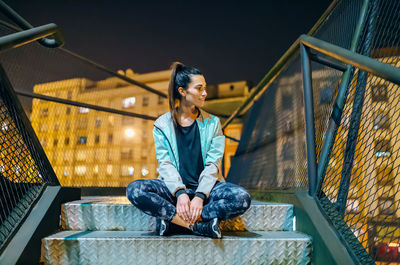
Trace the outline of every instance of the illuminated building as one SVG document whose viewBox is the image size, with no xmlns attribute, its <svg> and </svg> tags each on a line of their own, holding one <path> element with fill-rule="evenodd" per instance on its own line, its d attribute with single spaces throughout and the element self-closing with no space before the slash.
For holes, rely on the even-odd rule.
<svg viewBox="0 0 400 265">
<path fill-rule="evenodd" d="M 42 100 L 34 99 L 32 107 L 32 124 L 62 185 L 71 186 L 106 186 L 123 187 L 128 185 L 133 180 L 141 178 L 153 178 L 157 176 L 157 164 L 152 133 L 153 121 L 102 112 L 80 107 L 76 107 Z M 84 78 L 78 78 L 39 84 L 34 87 L 34 93 L 63 98 L 70 100 L 144 114 L 156 117 L 168 111 L 168 103 L 166 99 L 117 78 L 113 77 L 98 81 L 94 81 Z M 136 74 L 130 68 L 125 72 L 119 72 L 166 94 L 170 76 L 170 70 L 143 74 Z M 227 147 L 230 152 L 238 144 L 228 142 Z M 215 99 L 206 102 L 206 107 L 214 103 L 220 99 Z M 228 88 L 231 94 L 238 89 L 231 89 L 231 84 Z M 235 87 L 244 82 L 235 82 Z M 233 125 L 237 131 L 238 124 Z M 224 107 L 233 105 L 229 103 Z"/>
</svg>

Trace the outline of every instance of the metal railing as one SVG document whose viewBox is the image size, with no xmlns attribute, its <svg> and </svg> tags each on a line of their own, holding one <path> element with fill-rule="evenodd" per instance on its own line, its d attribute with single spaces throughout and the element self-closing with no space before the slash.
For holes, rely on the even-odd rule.
<svg viewBox="0 0 400 265">
<path fill-rule="evenodd" d="M 332 224 L 356 264 L 373 264 L 383 262 L 399 263 L 397 252 L 400 245 L 400 184 L 398 173 L 400 159 L 398 141 L 399 134 L 397 122 L 399 116 L 400 52 L 399 22 L 395 15 L 400 11 L 400 3 L 396 1 L 372 1 L 337 1 L 326 20 L 312 36 L 302 35 L 275 67 L 262 81 L 250 99 L 241 106 L 224 125 L 225 127 L 235 115 L 253 104 L 238 147 L 228 179 L 251 189 L 261 190 L 288 188 L 306 189 L 318 204 L 326 219 Z M 337 19 L 342 13 L 354 11 L 355 22 L 350 25 L 340 24 Z M 324 32 L 334 32 L 330 36 Z M 244 173 L 249 177 L 243 178 Z"/>
</svg>

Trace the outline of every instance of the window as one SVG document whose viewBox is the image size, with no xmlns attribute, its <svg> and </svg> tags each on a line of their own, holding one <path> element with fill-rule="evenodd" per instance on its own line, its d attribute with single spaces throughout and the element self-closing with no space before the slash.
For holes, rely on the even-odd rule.
<svg viewBox="0 0 400 265">
<path fill-rule="evenodd" d="M 69 145 L 70 138 L 68 137 L 66 137 L 64 141 L 65 146 L 66 145 Z"/>
<path fill-rule="evenodd" d="M 60 126 L 60 122 L 56 121 L 58 122 L 55 122 L 54 127 L 54 131 L 58 131 Z"/>
<path fill-rule="evenodd" d="M 390 140 L 382 139 L 380 139 L 375 141 L 375 148 L 374 152 L 376 157 L 385 157 L 390 156 L 391 152 L 391 147 Z"/>
<path fill-rule="evenodd" d="M 134 167 L 132 166 L 127 165 L 123 165 L 121 168 L 121 172 L 122 176 L 133 176 L 134 174 Z"/>
<path fill-rule="evenodd" d="M 0 164 L 0 173 L 4 173 L 5 171 L 5 166 L 2 164 Z"/>
<path fill-rule="evenodd" d="M 71 124 L 69 120 L 67 120 L 66 123 L 65 129 L 68 131 L 69 129 L 70 131 Z"/>
<path fill-rule="evenodd" d="M 141 173 L 143 177 L 146 177 L 149 173 L 148 167 L 146 166 L 142 166 L 142 168 Z"/>
<path fill-rule="evenodd" d="M 7 131 L 9 126 L 8 127 L 8 122 L 3 122 L 1 126 L 1 130 L 3 131 Z"/>
<path fill-rule="evenodd" d="M 48 130 L 48 124 L 46 123 L 40 123 L 39 126 L 39 131 L 42 132 L 47 132 Z"/>
<path fill-rule="evenodd" d="M 371 86 L 372 92 L 372 101 L 375 102 L 379 102 L 384 101 L 384 102 L 388 100 L 387 89 L 387 85 L 383 84 L 377 84 Z"/>
<path fill-rule="evenodd" d="M 47 139 L 46 138 L 42 138 L 41 141 L 40 140 L 42 146 L 45 147 L 47 146 Z"/>
<path fill-rule="evenodd" d="M 96 176 L 99 172 L 99 166 L 98 165 L 94 165 L 93 170 L 93 172 Z"/>
<path fill-rule="evenodd" d="M 76 160 L 79 161 L 84 161 L 86 158 L 86 150 L 78 150 L 76 153 Z"/>
<path fill-rule="evenodd" d="M 44 109 L 40 109 L 39 114 L 40 117 L 48 117 L 49 112 L 48 108 L 42 108 Z"/>
<path fill-rule="evenodd" d="M 148 155 L 148 150 L 146 148 L 142 148 L 141 157 L 143 159 L 147 159 Z"/>
<path fill-rule="evenodd" d="M 164 102 L 164 98 L 160 96 L 158 96 L 158 105 L 162 105 Z"/>
<path fill-rule="evenodd" d="M 121 151 L 121 159 L 133 159 L 133 150 L 129 148 L 122 148 Z"/>
<path fill-rule="evenodd" d="M 106 169 L 106 173 L 109 175 L 111 175 L 113 171 L 113 166 L 109 164 L 110 165 L 107 165 Z"/>
<path fill-rule="evenodd" d="M 374 127 L 373 127 L 375 130 L 380 129 L 387 129 L 391 126 L 390 125 L 389 113 L 381 111 L 377 112 L 379 113 L 374 114 Z"/>
<path fill-rule="evenodd" d="M 113 141 L 113 135 L 114 134 L 110 133 L 108 135 L 108 143 L 112 143 Z"/>
<path fill-rule="evenodd" d="M 142 106 L 148 106 L 149 104 L 149 97 L 147 96 L 145 96 L 143 97 Z"/>
<path fill-rule="evenodd" d="M 86 144 L 87 142 L 87 137 L 85 136 L 80 136 L 78 139 L 77 144 Z"/>
<path fill-rule="evenodd" d="M 112 159 L 112 149 L 110 148 L 108 148 L 106 152 L 106 157 L 108 161 L 111 161 Z"/>
<path fill-rule="evenodd" d="M 125 108 L 130 108 L 134 106 L 136 101 L 136 98 L 134 97 L 130 97 L 123 99 L 122 103 L 122 107 Z"/>
<path fill-rule="evenodd" d="M 100 128 L 101 126 L 101 119 L 99 118 L 97 118 L 95 122 L 95 126 L 96 128 Z"/>
<path fill-rule="evenodd" d="M 72 99 L 72 91 L 68 91 L 67 94 L 67 99 Z"/>
<path fill-rule="evenodd" d="M 114 116 L 108 116 L 108 122 L 109 126 L 113 126 L 114 124 Z"/>
<path fill-rule="evenodd" d="M 75 174 L 79 175 L 80 176 L 84 175 L 85 173 L 86 175 L 86 171 L 87 169 L 85 165 L 77 165 L 79 166 L 75 166 Z"/>
<path fill-rule="evenodd" d="M 88 119 L 86 118 L 80 118 L 79 120 L 78 118 L 77 125 L 77 129 L 87 129 L 88 125 Z"/>
<path fill-rule="evenodd" d="M 58 143 L 58 139 L 54 139 L 53 142 L 53 146 L 56 147 Z"/>
<path fill-rule="evenodd" d="M 81 107 L 79 107 L 79 113 L 89 113 L 89 108 Z"/>
<path fill-rule="evenodd" d="M 100 141 L 100 135 L 95 135 L 95 142 L 97 145 Z"/>
<path fill-rule="evenodd" d="M 71 109 L 72 108 L 68 107 L 66 109 L 66 113 L 68 116 L 71 112 Z"/>
</svg>

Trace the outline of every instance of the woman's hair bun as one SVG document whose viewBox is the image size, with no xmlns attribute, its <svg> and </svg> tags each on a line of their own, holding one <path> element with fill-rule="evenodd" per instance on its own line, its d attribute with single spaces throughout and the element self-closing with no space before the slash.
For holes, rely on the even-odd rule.
<svg viewBox="0 0 400 265">
<path fill-rule="evenodd" d="M 171 64 L 171 69 L 175 69 L 175 72 L 178 72 L 182 70 L 184 66 L 185 65 L 180 62 L 173 62 L 172 66 Z"/>
</svg>

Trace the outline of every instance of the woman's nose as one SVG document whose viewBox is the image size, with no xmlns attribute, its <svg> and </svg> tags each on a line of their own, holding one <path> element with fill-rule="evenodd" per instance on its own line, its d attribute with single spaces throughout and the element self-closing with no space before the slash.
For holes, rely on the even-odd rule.
<svg viewBox="0 0 400 265">
<path fill-rule="evenodd" d="M 205 89 L 202 91 L 202 96 L 206 97 L 207 95 L 207 93 Z"/>
</svg>

